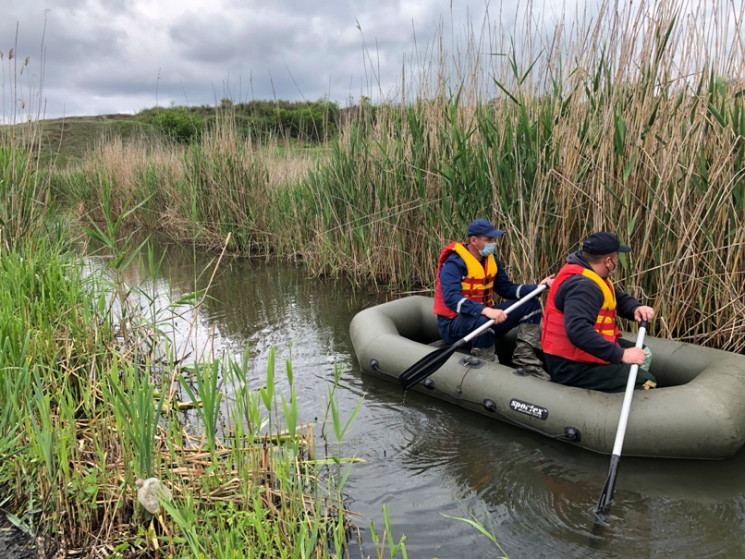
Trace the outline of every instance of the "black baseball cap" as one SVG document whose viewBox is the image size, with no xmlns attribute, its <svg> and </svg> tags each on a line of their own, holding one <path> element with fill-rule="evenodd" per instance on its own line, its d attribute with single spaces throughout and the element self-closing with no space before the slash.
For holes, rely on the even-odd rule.
<svg viewBox="0 0 745 559">
<path fill-rule="evenodd" d="M 582 249 L 585 253 L 596 255 L 601 255 L 610 254 L 616 252 L 630 252 L 631 249 L 627 246 L 620 243 L 618 236 L 612 233 L 603 231 L 589 235 L 583 244 Z"/>
</svg>

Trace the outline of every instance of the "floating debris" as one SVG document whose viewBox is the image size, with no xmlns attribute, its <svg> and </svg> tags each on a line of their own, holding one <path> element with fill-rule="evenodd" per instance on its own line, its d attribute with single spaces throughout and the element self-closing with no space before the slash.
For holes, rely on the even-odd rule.
<svg viewBox="0 0 745 559">
<path fill-rule="evenodd" d="M 157 478 L 152 477 L 145 480 L 139 479 L 135 482 L 138 488 L 137 494 L 138 500 L 151 514 L 156 514 L 160 507 L 160 500 L 166 500 L 170 501 L 172 498 L 172 494 L 169 488 L 165 485 Z"/>
</svg>

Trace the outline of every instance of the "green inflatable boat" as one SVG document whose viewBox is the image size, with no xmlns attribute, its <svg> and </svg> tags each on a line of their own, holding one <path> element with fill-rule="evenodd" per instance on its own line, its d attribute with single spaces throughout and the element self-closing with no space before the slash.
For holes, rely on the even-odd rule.
<svg viewBox="0 0 745 559">
<path fill-rule="evenodd" d="M 629 456 L 692 459 L 723 459 L 734 455 L 745 443 L 745 355 L 660 338 L 646 337 L 644 342 L 653 352 L 651 371 L 658 380 L 658 389 L 634 392 L 623 447 L 623 454 Z M 556 384 L 525 375 L 508 366 L 493 362 L 485 362 L 458 350 L 430 375 L 411 388 L 507 423 L 602 454 L 612 454 L 624 393 L 610 394 Z M 399 375 L 415 363 L 444 346 L 438 335 L 432 297 L 410 296 L 362 310 L 351 320 L 350 334 L 357 360 L 363 371 L 399 384 Z M 503 363 L 509 360 L 511 338 L 507 336 L 497 351 Z"/>
</svg>

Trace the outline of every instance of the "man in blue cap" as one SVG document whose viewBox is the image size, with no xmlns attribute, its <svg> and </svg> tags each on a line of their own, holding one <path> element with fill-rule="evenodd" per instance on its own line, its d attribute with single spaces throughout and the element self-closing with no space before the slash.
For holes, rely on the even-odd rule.
<svg viewBox="0 0 745 559">
<path fill-rule="evenodd" d="M 449 344 L 455 343 L 490 320 L 494 320 L 494 325 L 471 341 L 473 354 L 486 360 L 496 361 L 495 339 L 518 326 L 516 346 L 512 358 L 512 364 L 530 374 L 546 380 L 551 380 L 543 368 L 543 363 L 540 357 L 540 324 L 542 313 L 540 301 L 532 298 L 506 316 L 504 310 L 517 300 L 536 289 L 537 284 L 515 284 L 509 278 L 501 262 L 495 257 L 496 239 L 505 232 L 497 229 L 486 219 L 481 218 L 472 221 L 467 230 L 467 242 L 451 242 L 442 252 L 439 259 L 436 280 L 434 311 L 437 315 L 438 330 L 443 340 Z M 494 292 L 505 300 L 494 306 L 492 299 Z M 541 281 L 551 286 L 553 275 Z"/>
<path fill-rule="evenodd" d="M 647 349 L 636 348 L 632 342 L 622 339 L 617 323 L 617 316 L 638 321 L 652 319 L 655 311 L 614 286 L 609 277 L 619 265 L 619 253 L 628 253 L 630 248 L 622 244 L 615 234 L 603 231 L 591 235 L 584 241 L 582 249 L 568 256 L 567 262 L 559 272 L 549 291 L 543 323 L 541 340 L 547 367 L 553 381 L 563 384 L 607 392 L 621 392 L 625 389 L 632 364 L 640 365 L 635 388 L 649 389 L 656 387 L 656 378 L 648 371 L 651 354 Z"/>
</svg>

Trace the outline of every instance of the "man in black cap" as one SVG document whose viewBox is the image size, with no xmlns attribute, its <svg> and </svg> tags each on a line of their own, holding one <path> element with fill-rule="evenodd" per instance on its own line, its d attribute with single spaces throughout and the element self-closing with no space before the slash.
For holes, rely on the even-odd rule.
<svg viewBox="0 0 745 559">
<path fill-rule="evenodd" d="M 550 288 L 543 320 L 541 340 L 547 367 L 553 381 L 563 384 L 608 392 L 621 392 L 625 390 L 631 365 L 639 364 L 635 388 L 649 389 L 656 387 L 656 380 L 648 371 L 651 354 L 646 348 L 636 348 L 632 342 L 620 338 L 621 333 L 617 325 L 617 316 L 638 321 L 652 319 L 655 310 L 613 286 L 608 276 L 619 266 L 619 252 L 630 252 L 630 247 L 621 244 L 615 233 L 599 232 L 589 236 L 583 243 L 582 249 L 570 255 Z"/>
<path fill-rule="evenodd" d="M 504 310 L 518 299 L 536 289 L 536 284 L 515 284 L 509 278 L 502 264 L 494 255 L 496 239 L 505 232 L 495 228 L 488 220 L 481 218 L 473 221 L 467 229 L 467 243 L 451 242 L 442 252 L 439 259 L 436 280 L 434 312 L 438 315 L 437 320 L 439 333 L 446 343 L 453 344 L 492 319 L 496 324 L 472 340 L 472 353 L 485 360 L 496 361 L 495 340 L 513 328 L 518 327 L 516 346 L 512 356 L 512 364 L 529 374 L 550 381 L 540 357 L 540 322 L 542 314 L 541 306 L 537 298 L 531 299 L 506 316 Z M 506 300 L 496 305 L 492 305 L 493 292 Z M 541 280 L 550 286 L 554 275 Z"/>
</svg>

